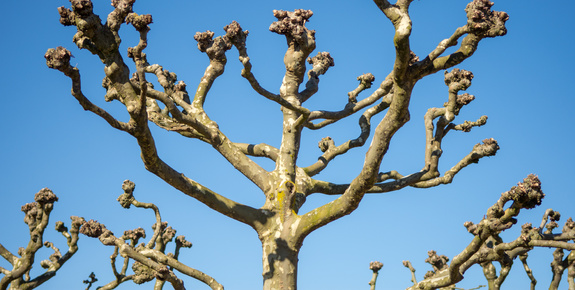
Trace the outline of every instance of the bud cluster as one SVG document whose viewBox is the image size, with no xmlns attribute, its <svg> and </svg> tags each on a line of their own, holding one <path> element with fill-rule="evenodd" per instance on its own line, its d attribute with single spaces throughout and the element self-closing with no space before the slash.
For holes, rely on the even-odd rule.
<svg viewBox="0 0 575 290">
<path fill-rule="evenodd" d="M 308 20 L 314 13 L 310 10 L 297 9 L 293 12 L 290 11 L 276 10 L 273 11 L 274 16 L 279 20 L 272 23 L 269 28 L 270 31 L 283 35 L 296 36 L 300 36 L 306 32 L 305 24 Z"/>
<path fill-rule="evenodd" d="M 494 3 L 488 0 L 474 0 L 468 4 L 465 10 L 466 11 L 468 20 L 467 25 L 472 33 L 481 37 L 491 37 L 502 36 L 507 33 L 505 22 L 509 19 L 509 15 L 504 12 L 494 11 L 490 10 Z"/>
</svg>

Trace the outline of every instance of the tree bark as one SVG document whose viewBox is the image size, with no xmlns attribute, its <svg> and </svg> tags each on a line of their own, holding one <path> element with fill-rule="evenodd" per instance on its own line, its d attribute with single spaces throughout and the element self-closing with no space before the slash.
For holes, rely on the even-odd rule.
<svg viewBox="0 0 575 290">
<path fill-rule="evenodd" d="M 297 289 L 297 265 L 298 261 L 299 247 L 294 246 L 290 241 L 283 238 L 281 234 L 278 234 L 262 239 L 262 244 L 263 254 L 262 258 L 263 268 L 263 290 L 293 290 Z"/>
</svg>

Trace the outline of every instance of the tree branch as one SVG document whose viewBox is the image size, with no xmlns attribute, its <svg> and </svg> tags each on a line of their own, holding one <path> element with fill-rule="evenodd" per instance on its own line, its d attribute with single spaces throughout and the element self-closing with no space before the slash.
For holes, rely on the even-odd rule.
<svg viewBox="0 0 575 290">
<path fill-rule="evenodd" d="M 141 228 L 131 231 L 126 231 L 122 237 L 118 238 L 109 230 L 104 225 L 92 220 L 83 223 L 80 232 L 91 237 L 97 237 L 105 245 L 115 246 L 115 250 L 112 260 L 113 262 L 118 252 L 124 257 L 128 257 L 136 261 L 132 268 L 136 274 L 130 277 L 125 276 L 126 261 L 120 275 L 115 271 L 116 280 L 105 286 L 112 289 L 121 283 L 131 279 L 138 284 L 150 281 L 155 278 L 162 280 L 169 281 L 175 289 L 185 289 L 181 280 L 173 273 L 172 269 L 176 269 L 182 273 L 205 283 L 213 289 L 224 289 L 216 280 L 202 272 L 184 265 L 178 261 L 179 251 L 181 247 L 191 247 L 191 243 L 187 242 L 183 236 L 176 238 L 176 253 L 172 256 L 164 254 L 166 244 L 174 238 L 176 231 L 167 226 L 167 222 L 162 222 L 157 206 L 152 204 L 139 202 L 134 198 L 133 193 L 135 186 L 133 182 L 127 180 L 123 184 L 124 193 L 117 199 L 123 208 L 128 208 L 132 205 L 144 208 L 151 208 L 155 211 L 156 221 L 153 227 L 154 233 L 149 243 L 145 246 L 136 246 L 140 238 L 145 237 L 145 232 Z M 126 244 L 123 240 L 131 240 L 131 245 Z M 114 263 L 112 263 L 115 270 Z"/>
<path fill-rule="evenodd" d="M 360 92 L 370 87 L 373 79 L 371 74 L 365 74 L 357 78 L 361 84 L 354 90 L 348 93 L 348 102 L 343 110 L 339 111 L 314 111 L 310 113 L 309 121 L 320 119 L 327 119 L 316 124 L 309 122 L 305 126 L 313 131 L 334 123 L 359 111 L 366 107 L 371 105 L 381 98 L 383 98 L 391 92 L 393 81 L 389 75 L 381 84 L 379 88 L 368 97 L 358 102 L 356 98 Z M 391 101 L 390 96 L 386 100 L 382 100 L 382 102 L 390 103 Z"/>
<path fill-rule="evenodd" d="M 486 0 L 474 0 L 468 4 L 465 10 L 466 11 L 468 20 L 466 25 L 457 29 L 453 35 L 448 39 L 442 41 L 435 50 L 428 55 L 424 60 L 415 65 L 413 72 L 415 77 L 419 79 L 442 70 L 458 65 L 474 53 L 479 43 L 482 39 L 505 35 L 507 31 L 505 27 L 505 23 L 509 18 L 508 13 L 491 10 L 493 3 Z M 456 45 L 459 38 L 465 34 L 467 34 L 463 39 L 458 50 L 450 55 L 439 57 L 444 52 L 446 48 Z"/>
<path fill-rule="evenodd" d="M 84 95 L 81 90 L 81 83 L 79 69 L 75 68 L 70 65 L 70 57 L 72 57 L 71 53 L 63 47 L 59 47 L 55 49 L 48 49 L 45 55 L 47 66 L 60 71 L 70 78 L 72 81 L 72 94 L 78 101 L 85 111 L 90 111 L 104 119 L 112 127 L 125 132 L 131 132 L 133 128 L 129 124 L 118 121 L 106 111 L 90 102 Z"/>
<path fill-rule="evenodd" d="M 58 201 L 58 197 L 50 190 L 45 188 L 36 193 L 34 200 L 36 201 L 22 206 L 22 210 L 25 214 L 24 222 L 28 225 L 30 234 L 30 239 L 26 248 L 20 248 L 18 254 L 19 258 L 12 254 L 0 244 L 0 254 L 14 266 L 12 270 L 1 268 L 0 271 L 5 276 L 0 279 L 0 289 L 5 290 L 9 284 L 11 289 L 32 289 L 37 287 L 48 280 L 53 277 L 66 261 L 74 255 L 77 250 L 78 232 L 79 225 L 83 222 L 83 218 L 72 217 L 72 228 L 68 234 L 67 229 L 62 222 L 56 222 L 56 230 L 62 233 L 67 239 L 69 249 L 65 255 L 61 255 L 60 251 L 50 242 L 43 242 L 44 231 L 48 224 L 50 215 L 53 208 L 54 202 Z M 29 274 L 35 260 L 37 252 L 43 245 L 53 249 L 55 253 L 50 256 L 49 260 L 42 261 L 40 265 L 48 271 L 31 280 Z"/>
<path fill-rule="evenodd" d="M 350 150 L 350 149 L 363 146 L 369 137 L 371 129 L 371 118 L 377 114 L 388 108 L 390 104 L 384 100 L 381 103 L 365 111 L 359 120 L 359 124 L 361 131 L 359 136 L 355 139 L 350 140 L 336 147 L 332 139 L 329 137 L 323 138 L 319 143 L 319 148 L 324 154 L 320 157 L 319 157 L 317 162 L 303 169 L 307 175 L 311 177 L 319 173 L 326 168 L 330 161 L 336 157 L 344 154 Z"/>
</svg>

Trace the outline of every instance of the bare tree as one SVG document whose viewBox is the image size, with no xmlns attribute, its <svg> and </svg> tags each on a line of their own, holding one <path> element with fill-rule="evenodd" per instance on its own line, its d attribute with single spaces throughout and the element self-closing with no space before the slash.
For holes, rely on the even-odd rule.
<svg viewBox="0 0 575 290">
<path fill-rule="evenodd" d="M 477 224 L 466 222 L 465 227 L 474 237 L 470 244 L 448 264 L 449 258 L 443 255 L 439 256 L 435 251 L 429 251 L 429 256 L 425 261 L 433 266 L 433 270 L 426 273 L 424 279 L 418 283 L 415 276 L 415 270 L 409 261 L 404 261 L 404 265 L 412 272 L 412 281 L 414 285 L 411 289 L 432 289 L 454 285 L 463 278 L 463 274 L 472 266 L 477 264 L 482 267 L 489 289 L 499 289 L 507 277 L 515 259 L 519 256 L 531 281 L 531 288 L 534 289 L 536 281 L 526 262 L 527 252 L 537 247 L 556 248 L 552 265 L 553 279 L 549 288 L 557 290 L 564 269 L 568 267 L 573 268 L 573 257 L 563 260 L 563 249 L 575 251 L 575 245 L 571 242 L 575 236 L 575 223 L 570 217 L 566 222 L 561 233 L 553 234 L 553 229 L 557 228 L 560 214 L 550 209 L 546 211 L 542 219 L 540 227 L 534 228 L 531 223 L 524 224 L 519 237 L 510 242 L 505 243 L 500 236 L 501 232 L 510 228 L 518 222 L 516 218 L 522 209 L 530 209 L 541 204 L 544 195 L 541 191 L 540 182 L 536 176 L 530 175 L 520 183 L 501 195 L 500 199 L 488 210 L 484 218 Z M 569 289 L 574 289 L 574 279 L 570 275 L 569 280 Z M 501 266 L 498 275 L 494 262 Z M 543 228 L 548 228 L 544 233 Z"/>
<path fill-rule="evenodd" d="M 410 50 L 411 21 L 409 7 L 412 1 L 398 0 L 394 5 L 386 0 L 374 0 L 375 4 L 391 22 L 394 28 L 395 61 L 392 69 L 379 85 L 362 99 L 358 96 L 372 87 L 375 77 L 370 73 L 358 76 L 359 85 L 348 93 L 347 101 L 339 111 L 310 110 L 302 105 L 319 91 L 319 79 L 335 63 L 328 52 L 320 52 L 310 57 L 316 46 L 314 31 L 305 26 L 313 14 L 310 10 L 273 11 L 277 21 L 271 24 L 270 31 L 285 36 L 287 45 L 284 61 L 286 71 L 278 93 L 262 87 L 253 72 L 246 44 L 248 33 L 235 21 L 224 27 L 225 35 L 214 38 L 214 32 L 208 31 L 194 35 L 199 50 L 208 56 L 210 62 L 193 95 L 188 94 L 186 83 L 159 64 L 150 64 L 145 52 L 152 16 L 135 14 L 132 9 L 135 0 L 112 0 L 114 10 L 108 15 L 104 24 L 94 11 L 90 0 L 70 0 L 73 9 L 59 7 L 60 23 L 78 28 L 73 40 L 80 49 L 85 49 L 98 56 L 104 65 L 105 100 L 123 103 L 129 115 L 129 121 L 122 122 L 104 109 L 94 104 L 83 94 L 79 69 L 70 65 L 71 52 L 62 47 L 48 50 L 45 55 L 48 67 L 61 71 L 72 80 L 72 94 L 84 109 L 101 117 L 112 127 L 129 134 L 137 140 L 146 169 L 180 191 L 222 214 L 249 226 L 257 232 L 262 244 L 263 289 L 297 289 L 297 256 L 305 238 L 313 231 L 354 211 L 366 193 L 385 193 L 408 187 L 427 188 L 450 183 L 461 170 L 487 156 L 494 156 L 499 148 L 495 139 L 487 139 L 472 147 L 468 154 L 441 175 L 439 167 L 444 137 L 451 132 L 469 132 L 472 128 L 484 125 L 488 118 L 484 116 L 475 121 L 454 122 L 461 109 L 475 98 L 470 94 L 458 94 L 470 87 L 473 73 L 455 67 L 472 56 L 483 39 L 506 35 L 507 13 L 490 10 L 493 4 L 487 0 L 474 0 L 466 6 L 467 21 L 421 59 Z M 501 198 L 478 224 L 466 223 L 467 228 L 473 236 L 472 242 L 447 265 L 447 260 L 441 259 L 441 268 L 434 261 L 434 272 L 418 283 L 413 275 L 413 289 L 433 289 L 452 286 L 463 278 L 463 274 L 471 265 L 478 264 L 485 268 L 491 288 L 504 274 L 491 280 L 490 262 L 498 261 L 506 268 L 512 258 L 537 246 L 550 246 L 572 251 L 571 234 L 566 230 L 561 234 L 542 234 L 540 229 L 526 228 L 516 242 L 504 243 L 498 237 L 499 233 L 513 225 L 520 210 L 539 205 L 543 196 L 537 176 L 529 176 Z M 243 69 L 241 73 L 257 94 L 281 106 L 283 121 L 281 145 L 241 143 L 231 140 L 207 114 L 203 106 L 216 79 L 223 74 L 227 62 L 226 51 L 237 48 Z M 257 208 L 239 203 L 186 176 L 161 159 L 149 123 L 185 137 L 209 144 L 263 193 L 264 206 Z M 428 76 L 449 69 L 444 73 L 448 99 L 442 107 L 430 108 L 425 115 L 426 144 L 424 166 L 420 171 L 403 174 L 396 171 L 378 172 L 394 134 L 410 119 L 409 110 L 412 90 L 418 81 Z M 327 136 L 318 142 L 322 155 L 311 165 L 297 163 L 302 135 L 306 129 L 317 130 L 354 116 L 360 121 L 357 138 L 340 143 Z M 349 174 L 356 177 L 348 184 L 333 183 L 316 178 L 333 160 L 352 149 L 366 146 L 362 170 Z M 123 23 L 131 24 L 139 33 L 139 42 L 128 49 L 127 56 L 135 63 L 136 71 L 132 74 L 120 49 L 119 29 Z M 116 237 L 98 223 L 88 222 L 81 230 L 90 236 L 99 237 L 103 243 L 131 253 L 123 238 Z M 176 288 L 184 287 L 172 270 L 161 265 L 151 257 L 139 257 L 134 253 L 127 255 L 153 270 L 154 276 L 169 281 Z M 300 208 L 311 194 L 337 195 L 335 200 L 305 213 L 300 213 Z M 257 162 L 255 156 L 273 161 L 276 167 L 268 172 Z M 162 88 L 155 89 L 147 77 L 155 78 Z M 372 128 L 371 119 L 382 114 L 382 120 Z M 558 269 L 565 266 L 562 260 L 557 258 Z"/>
<path fill-rule="evenodd" d="M 17 255 L 13 254 L 0 243 L 0 255 L 10 263 L 13 267 L 11 270 L 0 267 L 0 273 L 4 275 L 0 280 L 0 289 L 7 289 L 10 285 L 10 289 L 32 289 L 41 285 L 56 275 L 57 271 L 77 252 L 78 248 L 79 229 L 85 221 L 82 217 L 71 216 L 71 228 L 69 229 L 60 221 L 56 222 L 55 226 L 55 230 L 61 233 L 66 239 L 68 248 L 66 253 L 62 254 L 60 250 L 51 242 L 47 241 L 43 241 L 44 232 L 49 223 L 49 218 L 55 202 L 58 201 L 58 197 L 48 188 L 44 188 L 37 193 L 34 198 L 35 202 L 24 205 L 21 209 L 25 214 L 24 222 L 29 226 L 30 238 L 26 247 L 19 248 Z M 32 278 L 30 276 L 30 271 L 34 264 L 37 253 L 43 246 L 53 249 L 54 253 L 46 260 L 41 261 L 40 264 L 45 270 L 42 274 Z"/>
<path fill-rule="evenodd" d="M 184 235 L 180 235 L 175 238 L 175 248 L 173 253 L 166 253 L 166 247 L 168 243 L 174 240 L 176 230 L 169 226 L 167 222 L 163 221 L 158 208 L 155 204 L 139 202 L 133 195 L 135 184 L 127 179 L 122 186 L 124 193 L 118 197 L 118 201 L 122 207 L 128 208 L 132 205 L 139 208 L 148 208 L 154 211 L 156 221 L 152 227 L 154 232 L 148 243 L 137 244 L 141 239 L 146 237 L 145 231 L 142 227 L 132 230 L 127 230 L 121 237 L 117 237 L 102 224 L 94 220 L 86 221 L 79 232 L 90 237 L 98 238 L 105 245 L 114 246 L 114 251 L 111 257 L 111 266 L 115 279 L 103 286 L 96 288 L 101 290 L 114 289 L 124 282 L 131 281 L 137 284 L 141 284 L 155 280 L 154 289 L 162 289 L 167 280 L 176 289 L 185 289 L 182 280 L 176 277 L 173 271 L 174 269 L 183 274 L 196 279 L 204 283 L 214 290 L 220 290 L 224 288 L 215 279 L 204 273 L 181 263 L 178 259 L 181 248 L 192 248 L 192 243 L 186 240 Z M 119 255 L 123 258 L 122 267 L 119 272 L 115 262 Z M 135 261 L 132 265 L 133 274 L 127 274 L 130 258 Z M 95 277 L 92 272 L 90 279 L 83 282 L 87 284 L 93 284 Z"/>
</svg>

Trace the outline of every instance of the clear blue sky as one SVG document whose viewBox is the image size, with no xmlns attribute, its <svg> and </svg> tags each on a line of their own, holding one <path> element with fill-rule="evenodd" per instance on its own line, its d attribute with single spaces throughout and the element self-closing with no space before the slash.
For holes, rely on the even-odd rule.
<svg viewBox="0 0 575 290">
<path fill-rule="evenodd" d="M 404 289 L 410 285 L 410 274 L 401 261 L 411 260 L 420 280 L 430 266 L 423 262 L 431 248 L 452 258 L 472 239 L 463 226 L 464 221 L 478 222 L 501 194 L 530 173 L 539 174 L 546 197 L 541 207 L 521 213 L 517 228 L 504 235 L 508 240 L 516 238 L 521 224 L 528 222 L 538 225 L 545 208 L 561 211 L 564 220 L 574 214 L 575 193 L 570 183 L 575 173 L 574 133 L 572 122 L 575 95 L 570 87 L 575 77 L 569 58 L 575 50 L 573 15 L 575 4 L 569 0 L 551 6 L 540 1 L 497 1 L 493 9 L 509 12 L 508 36 L 483 41 L 475 55 L 458 67 L 474 72 L 473 84 L 468 90 L 477 99 L 463 110 L 457 121 L 475 120 L 482 115 L 489 116 L 488 124 L 469 133 L 453 133 L 445 139 L 442 170 L 446 170 L 471 150 L 473 145 L 490 136 L 498 140 L 501 148 L 497 156 L 484 159 L 460 173 L 452 184 L 428 190 L 405 189 L 396 193 L 367 196 L 356 212 L 312 233 L 304 242 L 299 262 L 299 289 L 367 289 L 371 274 L 369 262 L 377 259 L 385 264 L 378 281 L 378 289 Z M 69 5 L 68 1 L 36 1 L 23 5 L 21 1 L 3 1 L 0 23 L 2 33 L 0 81 L 4 108 L 0 125 L 0 194 L 2 202 L 0 242 L 14 253 L 29 240 L 20 206 L 33 200 L 34 193 L 49 186 L 59 197 L 50 223 L 76 215 L 100 221 L 116 234 L 140 226 L 151 232 L 153 212 L 141 209 L 124 210 L 116 201 L 123 179 L 135 181 L 137 199 L 158 204 L 165 220 L 195 245 L 181 253 L 181 261 L 213 276 L 229 290 L 261 289 L 261 248 L 256 234 L 250 228 L 223 216 L 167 186 L 143 167 L 134 138 L 113 129 L 93 114 L 84 111 L 70 93 L 70 80 L 59 72 L 47 68 L 43 56 L 47 49 L 63 45 L 73 52 L 72 64 L 81 69 L 84 94 L 123 120 L 128 118 L 118 103 L 104 103 L 101 85 L 104 70 L 98 58 L 78 49 L 72 41 L 76 28 L 60 26 L 56 7 Z M 221 36 L 223 27 L 235 19 L 250 32 L 247 45 L 256 76 L 266 89 L 277 92 L 284 72 L 283 61 L 285 38 L 268 31 L 273 9 L 310 9 L 315 13 L 306 27 L 317 30 L 317 51 L 329 51 L 337 64 L 320 80 L 320 92 L 305 105 L 311 109 L 340 109 L 362 73 L 372 72 L 378 84 L 390 71 L 394 56 L 391 24 L 371 1 L 188 1 L 137 1 L 135 12 L 154 15 L 147 50 L 149 63 L 158 63 L 175 72 L 193 92 L 207 64 L 207 57 L 198 51 L 193 36 L 196 31 L 212 30 Z M 246 80 L 242 79 L 236 51 L 231 50 L 225 74 L 217 80 L 206 102 L 207 112 L 233 141 L 279 145 L 281 118 L 278 106 L 252 92 Z M 233 199 L 259 208 L 263 203 L 262 195 L 207 145 L 155 129 L 161 157 L 188 176 Z M 428 107 L 440 107 L 448 98 L 441 73 L 421 81 L 412 95 L 411 121 L 396 136 L 380 170 L 396 170 L 408 175 L 423 166 L 424 140 L 423 115 Z M 419 0 L 412 3 L 412 51 L 423 57 L 465 21 L 465 1 L 448 0 L 440 1 Z M 45 284 L 43 289 L 78 289 L 93 270 L 102 285 L 113 279 L 108 258 L 113 249 L 82 235 L 77 255 L 64 266 L 55 278 Z M 339 144 L 358 135 L 356 117 L 323 131 L 304 133 L 301 166 L 312 163 L 320 154 L 316 142 L 329 135 Z M 344 184 L 357 175 L 365 150 L 357 149 L 347 156 L 336 159 L 319 178 Z M 550 280 L 551 249 L 536 249 L 528 259 L 541 288 L 546 288 Z M 503 289 L 527 289 L 529 282 L 518 260 Z M 486 283 L 477 265 L 458 286 L 468 288 Z M 123 50 L 137 42 L 133 27 L 123 26 Z M 50 226 L 45 237 L 65 251 L 65 240 Z M 333 198 L 313 195 L 302 210 L 308 210 Z M 111 8 L 109 1 L 93 1 L 103 20 Z M 208 289 L 202 284 L 186 278 L 188 289 Z M 46 259 L 52 252 L 42 249 L 38 261 Z M 133 283 L 125 283 L 120 289 L 136 288 Z M 32 272 L 35 276 L 43 270 L 37 265 Z M 3 259 L 0 266 L 9 267 Z"/>
</svg>

